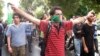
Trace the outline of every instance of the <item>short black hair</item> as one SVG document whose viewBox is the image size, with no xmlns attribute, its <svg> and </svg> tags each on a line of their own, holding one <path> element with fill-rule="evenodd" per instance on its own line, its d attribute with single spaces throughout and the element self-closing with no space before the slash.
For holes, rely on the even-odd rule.
<svg viewBox="0 0 100 56">
<path fill-rule="evenodd" d="M 14 20 L 14 16 L 19 16 L 17 17 L 22 18 L 20 14 L 16 13 L 13 14 L 13 18 Z"/>
<path fill-rule="evenodd" d="M 55 6 L 50 10 L 50 14 L 51 16 L 55 14 L 55 10 L 61 10 L 62 12 L 62 8 L 59 6 Z"/>
</svg>

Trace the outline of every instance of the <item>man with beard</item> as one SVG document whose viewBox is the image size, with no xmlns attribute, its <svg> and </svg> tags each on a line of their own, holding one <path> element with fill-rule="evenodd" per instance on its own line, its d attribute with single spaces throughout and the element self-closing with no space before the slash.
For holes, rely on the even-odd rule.
<svg viewBox="0 0 100 56">
<path fill-rule="evenodd" d="M 83 44 L 82 49 L 81 56 L 94 56 L 94 49 L 95 51 L 94 40 L 93 36 L 94 34 L 94 29 L 93 22 L 95 18 L 95 13 L 91 13 L 90 16 L 90 18 L 89 16 L 85 22 L 85 24 L 83 24 L 82 31 L 83 37 L 82 38 L 82 42 Z"/>
</svg>

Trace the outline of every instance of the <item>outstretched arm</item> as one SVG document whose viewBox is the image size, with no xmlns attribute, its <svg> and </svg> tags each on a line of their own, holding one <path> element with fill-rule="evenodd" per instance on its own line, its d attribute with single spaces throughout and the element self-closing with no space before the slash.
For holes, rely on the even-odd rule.
<svg viewBox="0 0 100 56">
<path fill-rule="evenodd" d="M 85 20 L 86 20 L 92 16 L 92 15 L 95 16 L 95 13 L 92 9 L 90 12 L 89 11 L 85 17 L 80 17 L 74 20 L 72 20 L 73 24 L 82 23 L 80 22 L 85 22 Z"/>
<path fill-rule="evenodd" d="M 82 17 L 80 17 L 78 18 L 70 21 L 74 22 L 73 23 L 75 26 L 75 24 L 85 22 L 86 18 Z"/>
<path fill-rule="evenodd" d="M 19 13 L 21 15 L 25 17 L 25 19 L 27 19 L 32 22 L 38 25 L 40 24 L 40 20 L 36 18 L 25 12 L 19 8 L 13 5 L 11 5 L 14 12 Z"/>
</svg>

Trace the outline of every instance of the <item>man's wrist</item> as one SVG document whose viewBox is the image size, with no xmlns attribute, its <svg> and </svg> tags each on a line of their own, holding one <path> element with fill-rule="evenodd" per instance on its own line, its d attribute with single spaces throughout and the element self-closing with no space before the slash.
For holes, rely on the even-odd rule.
<svg viewBox="0 0 100 56">
<path fill-rule="evenodd" d="M 8 49 L 9 48 L 12 46 L 8 45 Z"/>
</svg>

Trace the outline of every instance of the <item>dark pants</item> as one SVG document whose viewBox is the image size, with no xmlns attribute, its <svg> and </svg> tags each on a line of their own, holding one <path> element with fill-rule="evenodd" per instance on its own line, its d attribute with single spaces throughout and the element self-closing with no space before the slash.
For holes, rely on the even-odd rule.
<svg viewBox="0 0 100 56">
<path fill-rule="evenodd" d="M 94 39 L 94 43 L 96 48 L 95 52 L 96 50 L 97 54 L 99 52 L 98 49 L 98 40 L 96 39 Z"/>
<path fill-rule="evenodd" d="M 45 49 L 46 45 L 45 47 L 45 42 L 43 38 L 40 37 L 39 40 L 40 41 L 39 45 L 41 49 L 40 55 L 43 56 L 45 56 Z"/>
<path fill-rule="evenodd" d="M 4 46 L 4 38 L 5 38 L 3 34 L 1 35 L 0 33 L 0 56 L 2 56 L 2 46 Z"/>
<path fill-rule="evenodd" d="M 88 53 L 83 52 L 85 53 L 80 56 L 95 56 L 94 53 L 94 51 L 91 51 Z"/>
<path fill-rule="evenodd" d="M 29 35 L 27 37 L 28 44 L 28 48 L 29 52 L 32 52 L 32 37 L 33 36 Z"/>
</svg>

